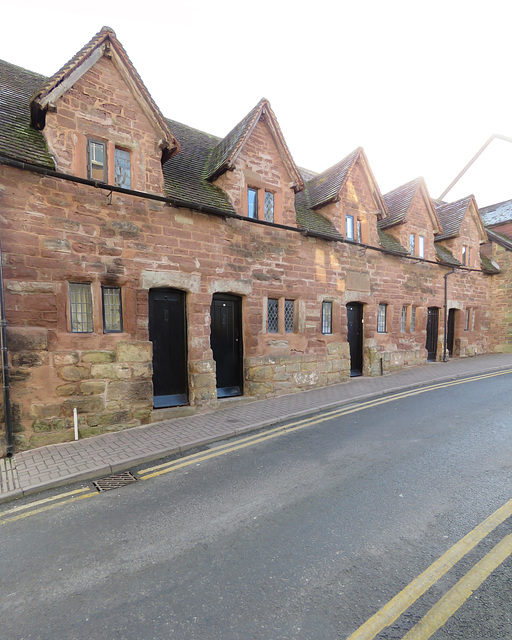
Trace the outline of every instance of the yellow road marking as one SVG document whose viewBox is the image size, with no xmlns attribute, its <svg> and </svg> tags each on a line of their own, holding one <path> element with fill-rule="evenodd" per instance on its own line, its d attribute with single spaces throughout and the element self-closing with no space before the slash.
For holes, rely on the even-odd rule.
<svg viewBox="0 0 512 640">
<path fill-rule="evenodd" d="M 512 554 L 512 533 L 503 539 L 442 597 L 414 627 L 404 636 L 403 640 L 427 640 L 440 628 L 444 625 L 447 621 L 500 564 Z"/>
<path fill-rule="evenodd" d="M 0 521 L 0 525 L 15 521 L 49 510 L 56 508 L 64 504 L 73 502 L 98 495 L 100 495 L 96 492 L 92 492 L 90 493 L 76 496 L 60 502 L 55 502 L 29 512 L 21 513 L 17 515 L 1 519 Z"/>
<path fill-rule="evenodd" d="M 68 492 L 63 493 L 40 500 L 32 502 L 7 510 L 1 514 L 2 516 L 23 510 L 24 510 L 50 502 L 66 497 L 87 491 L 91 489 L 88 487 L 84 487 L 79 489 Z"/>
<path fill-rule="evenodd" d="M 138 471 L 139 477 L 143 480 L 159 476 L 195 463 L 218 457 L 221 455 L 239 450 L 251 445 L 260 443 L 273 438 L 290 433 L 300 429 L 318 424 L 359 411 L 434 390 L 467 383 L 501 375 L 512 373 L 512 369 L 509 370 L 479 375 L 447 383 L 439 383 L 424 387 L 395 394 L 389 397 L 371 400 L 325 412 L 319 417 L 306 418 L 266 431 L 264 436 L 260 433 L 237 440 L 236 443 L 226 443 L 207 453 L 201 452 L 187 456 L 186 460 L 180 459 L 175 460 Z"/>
<path fill-rule="evenodd" d="M 460 560 L 500 524 L 512 515 L 512 498 L 459 541 L 406 587 L 349 637 L 348 640 L 371 640 L 385 628 L 392 624 L 422 595 Z"/>
</svg>

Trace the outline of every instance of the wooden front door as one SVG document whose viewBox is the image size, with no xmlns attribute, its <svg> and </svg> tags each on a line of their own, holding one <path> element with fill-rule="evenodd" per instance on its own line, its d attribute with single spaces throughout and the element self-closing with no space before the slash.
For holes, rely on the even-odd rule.
<svg viewBox="0 0 512 640">
<path fill-rule="evenodd" d="M 347 311 L 347 340 L 349 344 L 350 354 L 350 375 L 353 377 L 362 375 L 363 367 L 363 305 L 360 303 L 350 303 L 346 305 Z"/>
<path fill-rule="evenodd" d="M 243 394 L 242 371 L 242 338 L 241 315 L 241 297 L 227 294 L 214 294 L 211 307 L 211 346 L 216 364 L 217 394 L 218 398 L 237 396 Z"/>
<path fill-rule="evenodd" d="M 439 308 L 435 307 L 429 307 L 428 310 L 427 326 L 426 331 L 426 347 L 428 354 L 428 361 L 436 361 L 437 352 L 438 334 L 439 312 Z"/>
<path fill-rule="evenodd" d="M 184 292 L 171 289 L 155 289 L 149 291 L 149 338 L 153 345 L 153 369 L 154 407 L 159 408 L 183 405 L 188 403 L 187 350 L 186 339 L 186 325 L 185 296 Z"/>
<path fill-rule="evenodd" d="M 455 330 L 455 323 L 456 309 L 451 308 L 448 312 L 447 337 L 447 350 L 450 357 L 453 357 L 454 344 Z"/>
</svg>

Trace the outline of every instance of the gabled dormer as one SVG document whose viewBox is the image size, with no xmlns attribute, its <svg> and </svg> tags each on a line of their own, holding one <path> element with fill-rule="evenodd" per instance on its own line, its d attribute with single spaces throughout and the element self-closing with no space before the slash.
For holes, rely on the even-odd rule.
<svg viewBox="0 0 512 640">
<path fill-rule="evenodd" d="M 434 244 L 434 235 L 441 233 L 441 226 L 423 178 L 418 178 L 384 195 L 384 199 L 388 212 L 388 217 L 378 222 L 381 232 L 390 233 L 408 253 L 421 259 L 434 260 L 436 255 Z"/>
<path fill-rule="evenodd" d="M 294 205 L 295 194 L 304 188 L 303 179 L 289 151 L 276 118 L 267 99 L 262 99 L 236 127 L 213 148 L 205 169 L 205 176 L 211 183 L 220 187 L 229 197 L 236 212 L 244 217 L 293 226 L 297 226 Z"/>
<path fill-rule="evenodd" d="M 478 269 L 480 268 L 480 244 L 487 242 L 487 237 L 475 199 L 473 195 L 451 203 L 436 203 L 435 207 L 443 231 L 436 237 L 435 241 L 449 250 L 455 259 L 463 266 Z"/>
<path fill-rule="evenodd" d="M 180 149 L 179 144 L 142 81 L 112 29 L 104 27 L 65 65 L 36 91 L 31 100 L 31 122 L 34 129 L 42 130 L 59 171 L 104 183 L 141 191 L 163 192 L 162 164 Z"/>
<path fill-rule="evenodd" d="M 342 237 L 349 241 L 378 245 L 377 220 L 387 216 L 386 206 L 374 177 L 363 149 L 358 148 L 335 165 L 310 179 L 306 184 L 305 199 L 310 210 L 328 219 Z"/>
</svg>

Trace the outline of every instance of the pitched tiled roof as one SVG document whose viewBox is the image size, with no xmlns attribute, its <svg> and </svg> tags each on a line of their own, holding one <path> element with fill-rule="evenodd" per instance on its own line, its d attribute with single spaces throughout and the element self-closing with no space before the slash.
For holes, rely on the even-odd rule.
<svg viewBox="0 0 512 640">
<path fill-rule="evenodd" d="M 512 221 L 512 199 L 507 201 L 480 208 L 480 213 L 485 226 L 491 226 Z"/>
<path fill-rule="evenodd" d="M 219 138 L 207 134 L 172 120 L 167 120 L 169 126 L 181 142 L 181 150 L 163 165 L 164 182 L 166 191 L 169 196 L 190 203 L 193 209 L 193 205 L 213 207 L 231 214 L 235 213 L 232 205 L 225 193 L 205 178 L 205 167 L 212 151 L 219 142 Z"/>
<path fill-rule="evenodd" d="M 402 256 L 409 255 L 409 253 L 400 243 L 395 237 L 388 233 L 378 228 L 379 242 L 383 249 L 391 253 Z"/>
<path fill-rule="evenodd" d="M 442 228 L 442 233 L 436 237 L 436 241 L 453 237 L 458 235 L 462 221 L 474 196 L 470 196 L 452 203 L 447 203 L 440 205 L 434 205 Z"/>
<path fill-rule="evenodd" d="M 459 266 L 462 264 L 455 257 L 451 251 L 446 247 L 438 243 L 434 244 L 437 256 L 438 261 L 451 266 Z"/>
<path fill-rule="evenodd" d="M 330 237 L 334 240 L 343 240 L 343 236 L 337 231 L 333 223 L 326 217 L 310 208 L 308 202 L 306 192 L 300 192 L 295 195 L 295 204 L 297 223 L 301 228 Z"/>
<path fill-rule="evenodd" d="M 30 97 L 45 80 L 44 76 L 30 72 L 0 60 L 0 154 L 15 159 L 35 165 L 55 169 L 53 160 L 47 149 L 45 138 L 41 133 L 31 128 L 30 123 Z"/>
<path fill-rule="evenodd" d="M 495 274 L 500 273 L 500 268 L 493 260 L 482 254 L 480 255 L 481 261 L 481 267 L 484 272 L 491 274 Z"/>
<path fill-rule="evenodd" d="M 490 229 L 486 229 L 489 240 L 495 242 L 500 245 L 509 250 L 512 250 L 512 238 L 508 237 L 508 236 Z"/>
<path fill-rule="evenodd" d="M 339 194 L 347 179 L 352 168 L 360 156 L 363 150 L 359 147 L 346 157 L 335 165 L 323 172 L 317 175 L 307 183 L 306 188 L 308 192 L 308 200 L 310 208 L 315 209 L 337 200 Z"/>
<path fill-rule="evenodd" d="M 418 178 L 388 193 L 383 196 L 389 215 L 385 218 L 379 221 L 378 226 L 382 229 L 395 225 L 404 221 L 407 212 L 411 204 L 412 199 L 420 185 L 422 178 Z"/>
</svg>

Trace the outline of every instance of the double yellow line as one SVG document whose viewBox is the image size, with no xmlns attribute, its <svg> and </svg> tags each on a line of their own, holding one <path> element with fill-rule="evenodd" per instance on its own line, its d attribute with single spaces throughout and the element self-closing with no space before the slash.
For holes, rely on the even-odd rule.
<svg viewBox="0 0 512 640">
<path fill-rule="evenodd" d="M 296 431 L 366 409 L 436 390 L 507 374 L 512 373 L 512 369 L 480 375 L 455 381 L 443 383 L 438 383 L 417 389 L 401 392 L 387 397 L 374 399 L 354 405 L 346 406 L 330 411 L 323 412 L 321 415 L 296 421 L 250 436 L 238 439 L 234 442 L 229 442 L 207 452 L 201 452 L 187 456 L 186 459 L 178 459 L 147 468 L 138 472 L 139 477 L 143 480 L 152 478 L 204 461 L 208 460 L 267 441 Z"/>
</svg>

